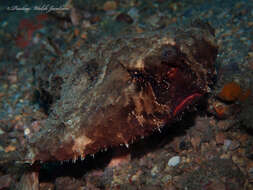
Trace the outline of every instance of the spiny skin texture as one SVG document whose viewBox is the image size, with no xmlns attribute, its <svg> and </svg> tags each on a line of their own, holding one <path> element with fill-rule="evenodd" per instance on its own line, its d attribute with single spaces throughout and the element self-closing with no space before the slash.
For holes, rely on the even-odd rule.
<svg viewBox="0 0 253 190">
<path fill-rule="evenodd" d="M 213 31 L 208 24 L 198 23 L 187 28 L 175 30 L 169 29 L 165 31 L 131 36 L 101 42 L 86 49 L 80 49 L 78 53 L 69 57 L 64 55 L 51 71 L 48 67 L 38 71 L 40 81 L 39 85 L 42 96 L 49 97 L 51 106 L 48 118 L 44 124 L 41 131 L 33 136 L 29 141 L 29 151 L 24 160 L 32 162 L 36 160 L 46 161 L 53 160 L 69 160 L 84 157 L 88 154 L 94 154 L 102 149 L 123 144 L 127 145 L 139 138 L 148 135 L 170 122 L 187 107 L 194 103 L 205 94 L 209 92 L 209 87 L 215 74 L 214 65 L 217 53 L 217 47 L 214 41 Z"/>
</svg>

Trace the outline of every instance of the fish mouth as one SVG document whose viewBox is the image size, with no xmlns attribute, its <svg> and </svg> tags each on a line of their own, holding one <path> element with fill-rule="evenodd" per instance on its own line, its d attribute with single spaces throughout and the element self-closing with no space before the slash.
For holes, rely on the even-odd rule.
<svg viewBox="0 0 253 190">
<path fill-rule="evenodd" d="M 174 117 L 181 113 L 187 108 L 192 105 L 196 103 L 205 93 L 202 89 L 204 89 L 204 83 L 200 81 L 202 80 L 197 80 L 197 78 L 194 73 L 189 70 L 183 70 L 177 69 L 176 73 L 174 74 L 172 78 L 168 78 L 171 80 L 169 80 L 171 85 L 169 89 L 168 88 L 168 92 L 170 95 L 170 99 L 169 104 L 171 105 L 172 109 L 172 116 Z M 199 83 L 196 82 L 198 81 Z"/>
<path fill-rule="evenodd" d="M 197 92 L 192 94 L 191 94 L 182 99 L 175 107 L 173 112 L 173 116 L 175 116 L 182 112 L 186 107 L 192 104 L 193 104 L 203 96 L 203 94 Z"/>
</svg>

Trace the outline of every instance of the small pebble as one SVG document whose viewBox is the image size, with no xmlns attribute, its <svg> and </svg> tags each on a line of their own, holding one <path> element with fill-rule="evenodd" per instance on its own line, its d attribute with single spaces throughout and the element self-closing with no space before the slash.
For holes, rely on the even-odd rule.
<svg viewBox="0 0 253 190">
<path fill-rule="evenodd" d="M 228 130 L 233 124 L 234 123 L 228 120 L 222 120 L 218 122 L 217 125 L 219 128 L 220 129 L 224 131 Z"/>
<path fill-rule="evenodd" d="M 142 173 L 142 172 L 143 171 L 139 170 L 135 173 L 137 174 L 134 174 L 131 178 L 132 181 L 138 181 L 140 176 Z"/>
<path fill-rule="evenodd" d="M 223 147 L 226 152 L 229 148 L 232 142 L 231 140 L 227 139 L 225 139 L 224 142 L 224 146 Z"/>
<path fill-rule="evenodd" d="M 16 147 L 11 145 L 10 145 L 6 147 L 5 150 L 6 153 L 11 152 L 16 150 Z"/>
<path fill-rule="evenodd" d="M 196 137 L 191 138 L 191 143 L 194 149 L 197 150 L 199 149 L 201 141 L 201 137 L 200 136 L 196 136 Z"/>
<path fill-rule="evenodd" d="M 233 162 L 238 165 L 241 166 L 245 165 L 245 161 L 242 157 L 235 155 L 233 155 L 232 158 Z"/>
<path fill-rule="evenodd" d="M 5 133 L 0 127 L 0 135 L 4 134 Z"/>
<path fill-rule="evenodd" d="M 171 181 L 173 179 L 171 175 L 168 175 L 164 176 L 161 180 L 162 182 L 166 184 L 167 183 Z"/>
<path fill-rule="evenodd" d="M 133 20 L 128 14 L 123 13 L 119 14 L 116 18 L 116 20 L 119 22 L 123 22 L 128 24 L 132 24 L 133 22 Z"/>
<path fill-rule="evenodd" d="M 233 140 L 229 147 L 229 150 L 233 151 L 239 148 L 240 147 L 240 143 L 238 141 L 234 140 Z"/>
<path fill-rule="evenodd" d="M 30 129 L 29 128 L 25 128 L 24 133 L 25 137 L 26 136 L 30 135 Z"/>
<path fill-rule="evenodd" d="M 82 23 L 82 28 L 85 29 L 92 27 L 91 26 L 91 22 L 87 20 L 83 20 Z"/>
<path fill-rule="evenodd" d="M 103 7 L 104 11 L 108 11 L 115 10 L 117 7 L 117 5 L 115 1 L 109 1 L 105 2 L 105 3 Z"/>
<path fill-rule="evenodd" d="M 84 31 L 81 35 L 82 40 L 83 39 L 86 39 L 87 37 L 87 33 L 85 32 Z"/>
<path fill-rule="evenodd" d="M 71 21 L 74 26 L 78 25 L 80 22 L 80 16 L 76 9 L 72 8 L 70 13 L 70 17 Z"/>
<path fill-rule="evenodd" d="M 158 174 L 159 170 L 157 166 L 154 166 L 151 171 L 151 176 L 154 177 Z"/>
<path fill-rule="evenodd" d="M 139 17 L 139 12 L 137 8 L 131 8 L 128 12 L 129 16 L 136 19 Z"/>
<path fill-rule="evenodd" d="M 219 119 L 223 119 L 226 118 L 229 114 L 230 113 L 229 106 L 228 106 L 225 104 L 218 101 L 215 101 L 212 106 L 213 106 L 215 113 L 216 117 L 221 118 Z"/>
<path fill-rule="evenodd" d="M 225 153 L 221 155 L 220 158 L 221 159 L 231 159 L 231 155 L 229 153 Z"/>
<path fill-rule="evenodd" d="M 20 60 L 19 59 L 24 55 L 24 52 L 22 51 L 18 52 L 16 55 L 16 59 Z"/>
<path fill-rule="evenodd" d="M 98 16 L 95 16 L 91 18 L 90 23 L 93 24 L 94 24 L 100 21 L 102 19 Z"/>
<path fill-rule="evenodd" d="M 168 166 L 172 166 L 173 167 L 179 164 L 180 162 L 180 157 L 179 156 L 175 156 L 171 158 L 168 163 Z"/>
<path fill-rule="evenodd" d="M 248 175 L 250 180 L 252 181 L 253 179 L 253 167 L 252 167 L 248 169 Z"/>
<path fill-rule="evenodd" d="M 80 30 L 77 28 L 75 28 L 74 31 L 74 33 L 76 37 L 80 35 Z"/>
<path fill-rule="evenodd" d="M 224 144 L 225 135 L 224 134 L 220 132 L 220 134 L 219 132 L 216 136 L 216 144 Z"/>
</svg>

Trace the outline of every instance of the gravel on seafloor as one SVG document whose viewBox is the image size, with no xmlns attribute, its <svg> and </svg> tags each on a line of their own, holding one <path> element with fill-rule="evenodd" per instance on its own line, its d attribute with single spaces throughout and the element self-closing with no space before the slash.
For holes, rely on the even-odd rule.
<svg viewBox="0 0 253 190">
<path fill-rule="evenodd" d="M 253 146 L 252 129 L 253 123 L 252 114 L 252 95 L 245 101 L 224 102 L 215 96 L 219 93 L 224 85 L 233 82 L 239 84 L 243 91 L 249 89 L 253 90 L 252 84 L 253 68 L 253 46 L 252 42 L 253 26 L 253 2 L 240 0 L 228 1 L 217 0 L 211 1 L 194 0 L 172 1 L 157 0 L 151 1 L 95 1 L 91 4 L 85 4 L 81 1 L 74 0 L 75 8 L 67 2 L 63 5 L 72 8 L 70 12 L 53 12 L 39 27 L 33 23 L 36 15 L 42 12 L 23 13 L 5 10 L 1 16 L 0 33 L 0 189 L 55 189 L 59 190 L 76 189 L 94 190 L 105 189 L 144 189 L 155 190 L 164 189 L 171 190 L 180 189 L 195 190 L 199 189 L 210 190 L 241 190 L 253 190 Z M 47 105 L 42 105 L 38 100 L 38 94 L 36 86 L 39 81 L 34 81 L 34 68 L 46 64 L 53 65 L 62 54 L 66 59 L 74 54 L 76 50 L 88 44 L 114 36 L 118 37 L 132 33 L 141 33 L 158 30 L 167 26 L 187 23 L 195 19 L 201 19 L 210 23 L 215 29 L 216 37 L 219 47 L 219 52 L 217 60 L 217 83 L 213 91 L 215 101 L 211 102 L 211 109 L 215 112 L 205 113 L 199 113 L 194 122 L 189 123 L 187 116 L 182 117 L 182 122 L 176 123 L 174 127 L 167 129 L 143 139 L 131 146 L 129 152 L 131 159 L 113 167 L 106 167 L 113 155 L 113 150 L 97 154 L 94 159 L 89 155 L 85 161 L 58 163 L 46 163 L 40 169 L 38 178 L 37 167 L 30 173 L 31 167 L 11 161 L 18 157 L 16 150 L 22 150 L 24 144 L 31 134 L 40 131 L 40 123 L 47 118 L 45 111 Z M 28 23 L 23 28 L 18 27 L 20 23 Z M 26 34 L 33 33 L 31 40 Z M 27 38 L 20 40 L 19 36 Z M 34 30 L 35 25 L 39 30 Z"/>
</svg>

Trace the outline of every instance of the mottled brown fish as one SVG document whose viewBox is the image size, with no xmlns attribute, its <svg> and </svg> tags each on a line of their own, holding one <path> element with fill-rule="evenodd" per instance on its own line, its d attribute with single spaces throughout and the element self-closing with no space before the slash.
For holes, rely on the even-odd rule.
<svg viewBox="0 0 253 190">
<path fill-rule="evenodd" d="M 77 54 L 70 56 L 63 56 L 56 65 L 53 72 L 43 72 L 39 75 L 41 93 L 49 97 L 52 104 L 50 110 L 49 115 L 40 132 L 36 133 L 29 141 L 29 147 L 25 160 L 32 162 L 36 161 L 63 160 L 77 159 L 79 157 L 83 158 L 88 154 L 94 154 L 102 149 L 123 144 L 127 146 L 137 139 L 151 134 L 154 130 L 158 130 L 166 124 L 172 121 L 185 109 L 210 91 L 209 87 L 213 82 L 215 71 L 214 65 L 217 53 L 217 45 L 215 44 L 214 31 L 209 25 L 198 22 L 187 28 L 175 30 L 169 29 L 165 31 L 131 36 L 101 42 L 86 49 L 80 49 Z"/>
</svg>

